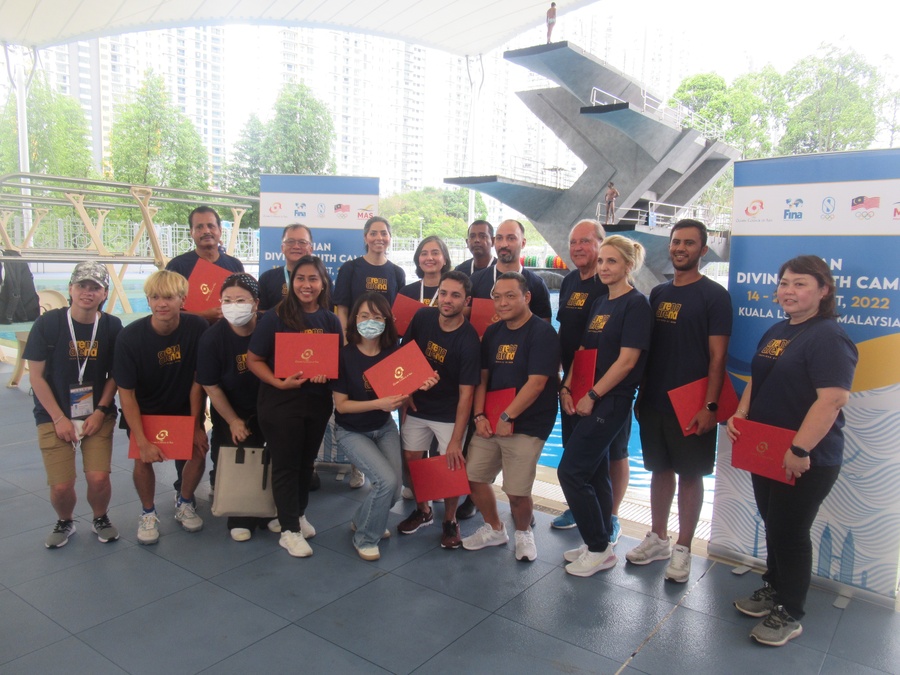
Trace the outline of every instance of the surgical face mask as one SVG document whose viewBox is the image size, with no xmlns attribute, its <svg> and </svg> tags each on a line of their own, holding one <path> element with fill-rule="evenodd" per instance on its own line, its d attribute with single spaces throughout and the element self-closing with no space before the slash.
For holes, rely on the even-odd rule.
<svg viewBox="0 0 900 675">
<path fill-rule="evenodd" d="M 385 323 L 382 321 L 378 321 L 370 319 L 357 324 L 357 329 L 361 336 L 368 339 L 374 339 L 381 335 L 385 329 Z"/>
<path fill-rule="evenodd" d="M 253 303 L 229 303 L 221 305 L 224 318 L 231 324 L 237 326 L 244 326 L 251 320 L 254 314 L 254 310 Z"/>
</svg>

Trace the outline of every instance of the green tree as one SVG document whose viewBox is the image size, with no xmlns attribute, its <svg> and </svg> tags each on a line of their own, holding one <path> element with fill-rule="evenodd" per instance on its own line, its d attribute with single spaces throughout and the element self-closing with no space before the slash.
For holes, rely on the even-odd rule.
<svg viewBox="0 0 900 675">
<path fill-rule="evenodd" d="M 267 126 L 264 145 L 264 156 L 267 162 L 266 170 L 273 173 L 322 175 L 335 173 L 331 150 L 335 135 L 331 116 L 325 104 L 318 100 L 307 86 L 301 83 L 289 83 L 283 87 L 275 103 L 275 115 Z"/>
<path fill-rule="evenodd" d="M 162 77 L 148 71 L 141 86 L 134 94 L 131 100 L 117 108 L 110 135 L 110 174 L 113 180 L 141 185 L 155 185 L 174 188 L 201 190 L 208 190 L 209 158 L 198 132 L 188 118 L 172 105 Z M 191 206 L 166 204 L 157 216 L 158 222 L 185 222 Z"/>
<path fill-rule="evenodd" d="M 234 147 L 231 160 L 226 167 L 225 189 L 234 194 L 258 196 L 260 189 L 260 174 L 262 169 L 266 164 L 264 150 L 266 127 L 254 113 L 250 115 Z M 259 209 L 257 204 L 245 214 L 242 220 L 242 226 L 259 227 Z"/>
<path fill-rule="evenodd" d="M 380 200 L 379 208 L 380 214 L 391 221 L 393 236 L 417 238 L 420 232 L 427 235 L 434 234 L 447 239 L 466 237 L 468 225 L 468 190 L 464 189 L 449 190 L 430 187 L 422 190 L 396 194 Z M 487 210 L 480 192 L 476 193 L 475 202 L 476 218 L 486 218 Z"/>
<path fill-rule="evenodd" d="M 77 100 L 53 91 L 41 75 L 36 75 L 32 82 L 27 96 L 27 114 L 30 172 L 81 178 L 93 176 L 89 129 L 85 115 Z M 0 118 L 0 175 L 19 171 L 18 150 L 18 130 L 15 93 L 11 93 Z"/>
</svg>

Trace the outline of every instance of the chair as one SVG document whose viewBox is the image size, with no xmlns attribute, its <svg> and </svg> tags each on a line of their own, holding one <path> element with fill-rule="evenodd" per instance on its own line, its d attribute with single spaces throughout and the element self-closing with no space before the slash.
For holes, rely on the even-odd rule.
<svg viewBox="0 0 900 675">
<path fill-rule="evenodd" d="M 15 334 L 17 342 L 17 354 L 15 364 L 7 387 L 16 389 L 25 371 L 26 363 L 23 357 L 22 359 L 30 330 L 26 331 L 16 331 Z M 50 289 L 42 289 L 37 292 L 39 300 L 40 312 L 42 314 L 52 309 L 64 308 L 69 306 L 68 300 L 64 294 L 58 291 Z"/>
</svg>

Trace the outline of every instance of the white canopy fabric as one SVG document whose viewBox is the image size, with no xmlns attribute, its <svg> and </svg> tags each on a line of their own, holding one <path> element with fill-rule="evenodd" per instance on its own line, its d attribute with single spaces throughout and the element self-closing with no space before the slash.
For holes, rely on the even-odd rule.
<svg viewBox="0 0 900 675">
<path fill-rule="evenodd" d="M 232 24 L 296 25 L 358 32 L 398 39 L 462 56 L 474 56 L 495 49 L 526 30 L 543 24 L 550 2 L 542 0 L 0 0 L 0 43 L 41 48 L 95 37 L 172 27 Z M 589 5 L 598 0 L 557 0 L 559 14 Z"/>
</svg>

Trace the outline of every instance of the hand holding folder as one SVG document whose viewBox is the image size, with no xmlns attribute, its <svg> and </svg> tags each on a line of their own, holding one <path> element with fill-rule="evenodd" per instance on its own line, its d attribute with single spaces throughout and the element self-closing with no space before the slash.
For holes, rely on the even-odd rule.
<svg viewBox="0 0 900 675">
<path fill-rule="evenodd" d="M 193 455 L 193 443 L 195 418 L 191 416 L 157 415 L 141 415 L 141 422 L 144 434 L 148 441 L 159 449 L 165 460 L 179 459 L 184 460 L 190 460 Z M 130 434 L 128 458 L 141 460 L 141 454 L 134 433 Z"/>
<path fill-rule="evenodd" d="M 696 427 L 687 428 L 693 418 L 707 403 L 706 397 L 708 385 L 708 376 L 669 391 L 668 394 L 684 437 L 696 433 Z M 716 419 L 717 423 L 724 423 L 736 412 L 739 402 L 730 377 L 725 373 L 722 390 L 719 398 Z"/>
<path fill-rule="evenodd" d="M 340 345 L 340 335 L 332 333 L 275 333 L 275 353 L 274 374 L 276 378 L 288 378 L 302 371 L 304 379 L 309 379 L 322 375 L 329 379 L 338 379 L 338 357 Z"/>
<path fill-rule="evenodd" d="M 795 484 L 794 478 L 787 479 L 783 463 L 785 454 L 790 447 L 797 432 L 795 431 L 735 417 L 733 421 L 735 428 L 740 434 L 732 445 L 732 466 L 791 485 Z"/>
<path fill-rule="evenodd" d="M 365 371 L 364 375 L 379 398 L 401 395 L 409 395 L 417 390 L 431 378 L 435 377 L 435 372 L 415 341 L 408 343 L 375 365 Z"/>
</svg>

